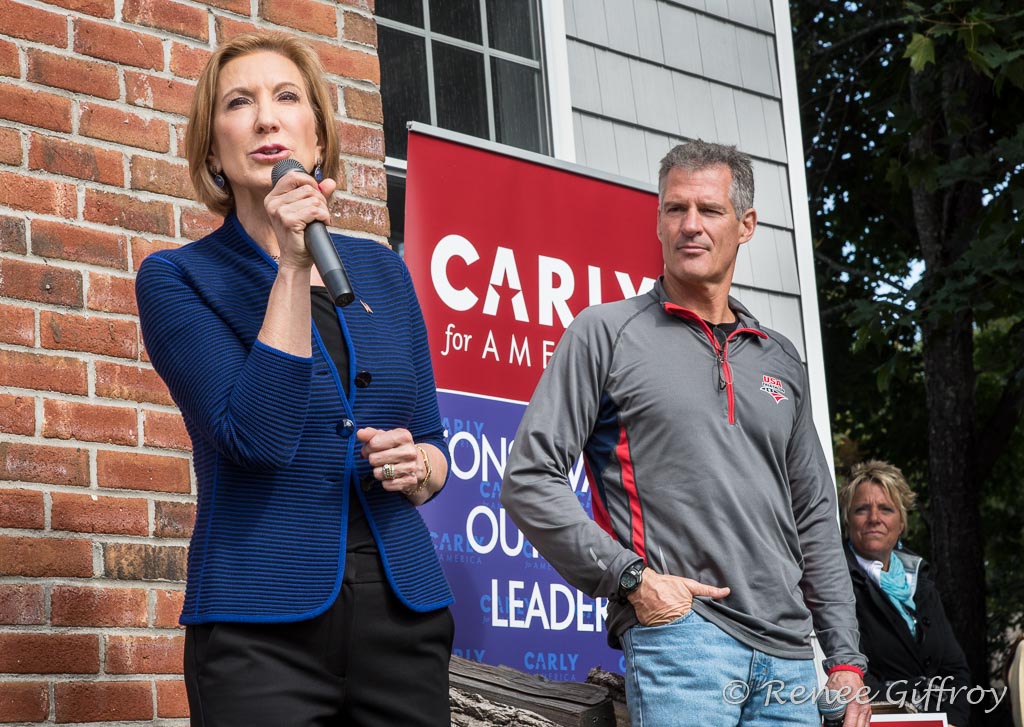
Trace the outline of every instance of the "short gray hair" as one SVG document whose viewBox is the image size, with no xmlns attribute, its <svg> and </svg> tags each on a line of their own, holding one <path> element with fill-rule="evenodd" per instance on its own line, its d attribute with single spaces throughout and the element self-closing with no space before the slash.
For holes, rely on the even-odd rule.
<svg viewBox="0 0 1024 727">
<path fill-rule="evenodd" d="M 671 149 L 660 162 L 659 177 L 659 201 L 663 197 L 667 176 L 673 168 L 682 168 L 688 171 L 700 171 L 718 165 L 724 165 L 729 168 L 732 178 L 729 193 L 730 202 L 733 204 L 736 217 L 740 219 L 747 210 L 753 207 L 754 195 L 754 182 L 751 158 L 733 146 L 707 142 L 699 139 L 678 145 Z"/>
</svg>

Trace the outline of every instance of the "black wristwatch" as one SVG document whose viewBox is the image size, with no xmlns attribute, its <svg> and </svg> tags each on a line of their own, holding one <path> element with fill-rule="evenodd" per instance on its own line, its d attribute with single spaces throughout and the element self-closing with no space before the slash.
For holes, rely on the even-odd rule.
<svg viewBox="0 0 1024 727">
<path fill-rule="evenodd" d="M 630 594 L 637 590 L 642 582 L 642 575 L 646 565 L 641 561 L 636 561 L 625 569 L 620 575 L 617 593 L 617 597 L 620 602 L 625 602 Z"/>
</svg>

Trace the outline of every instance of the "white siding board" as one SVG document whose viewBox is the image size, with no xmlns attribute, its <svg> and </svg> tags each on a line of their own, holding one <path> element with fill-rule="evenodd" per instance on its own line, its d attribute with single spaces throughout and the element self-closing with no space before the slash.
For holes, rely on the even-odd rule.
<svg viewBox="0 0 1024 727">
<path fill-rule="evenodd" d="M 666 0 L 660 4 L 665 5 L 670 4 L 690 7 L 702 11 L 706 11 L 706 4 L 705 0 Z"/>
<path fill-rule="evenodd" d="M 773 12 L 771 2 L 758 0 L 755 4 L 756 23 L 759 28 L 774 34 L 774 25 Z"/>
<path fill-rule="evenodd" d="M 635 56 L 640 54 L 637 32 L 636 21 L 633 5 L 633 0 L 606 0 L 605 5 L 606 24 L 609 41 L 609 46 L 614 49 Z"/>
<path fill-rule="evenodd" d="M 629 58 L 607 51 L 596 50 L 596 61 L 601 93 L 603 115 L 633 123 L 637 122 L 636 111 L 629 69 Z"/>
<path fill-rule="evenodd" d="M 678 135 L 680 130 L 676 110 L 675 99 L 672 86 L 672 75 L 670 71 L 660 66 L 656 66 L 636 59 L 630 59 L 629 66 L 633 89 L 634 97 L 640 100 L 636 109 L 637 120 L 640 125 Z"/>
<path fill-rule="evenodd" d="M 793 229 L 794 225 L 789 179 L 786 166 L 780 165 L 775 167 L 778 178 L 778 188 L 781 198 L 781 205 L 785 215 L 785 220 L 782 226 L 788 229 Z"/>
<path fill-rule="evenodd" d="M 752 164 L 754 173 L 755 185 L 755 207 L 758 213 L 759 219 L 768 224 L 780 227 L 790 227 L 787 223 L 789 212 L 785 207 L 788 199 L 788 191 L 780 188 L 778 170 L 784 167 L 754 159 Z"/>
<path fill-rule="evenodd" d="M 767 41 L 770 50 L 769 55 L 770 76 L 772 83 L 772 96 L 779 98 L 781 97 L 781 87 L 779 79 L 779 74 L 778 61 L 776 55 L 776 45 L 773 39 Z"/>
<path fill-rule="evenodd" d="M 791 341 L 796 348 L 802 361 L 806 361 L 803 324 L 801 316 L 800 299 L 796 297 L 776 295 L 770 295 L 769 299 L 773 323 L 770 327 L 774 329 Z"/>
<path fill-rule="evenodd" d="M 697 23 L 703 70 L 708 77 L 738 86 L 742 86 L 742 78 L 737 41 L 736 25 L 706 16 L 697 16 Z"/>
<path fill-rule="evenodd" d="M 762 226 L 755 232 L 755 236 L 746 244 L 750 257 L 753 273 L 753 282 L 755 287 L 765 290 L 782 291 L 782 282 L 777 255 L 777 247 L 773 228 Z"/>
<path fill-rule="evenodd" d="M 772 312 L 768 293 L 752 287 L 734 285 L 730 293 L 763 325 L 770 328 L 775 328 L 772 321 Z"/>
<path fill-rule="evenodd" d="M 678 126 L 680 135 L 690 139 L 716 140 L 717 131 L 710 83 L 706 80 L 679 73 L 673 73 L 672 76 Z"/>
<path fill-rule="evenodd" d="M 768 0 L 728 0 L 727 4 L 728 8 L 728 17 L 732 20 L 753 27 L 757 27 L 758 22 L 756 5 L 762 5 L 769 6 Z"/>
<path fill-rule="evenodd" d="M 753 287 L 754 283 L 753 271 L 749 249 L 753 245 L 758 244 L 759 237 L 763 234 L 760 228 L 755 233 L 754 237 L 747 243 L 740 246 L 738 250 L 733 279 L 734 285 Z"/>
<path fill-rule="evenodd" d="M 640 181 L 647 182 L 650 178 L 650 166 L 647 159 L 646 145 L 643 130 L 614 123 L 614 135 L 619 173 L 623 176 Z"/>
<path fill-rule="evenodd" d="M 610 121 L 586 115 L 581 115 L 581 143 L 586 149 L 587 164 L 594 168 L 615 174 L 619 173 L 613 125 Z"/>
<path fill-rule="evenodd" d="M 566 36 L 573 37 L 577 36 L 575 17 L 575 10 L 574 8 L 575 0 L 564 0 L 564 17 Z"/>
<path fill-rule="evenodd" d="M 585 143 L 583 129 L 583 116 L 578 112 L 574 110 L 572 114 L 573 120 L 573 129 L 575 144 L 574 144 L 576 155 L 576 163 L 585 166 L 589 165 L 587 158 L 587 144 Z"/>
<path fill-rule="evenodd" d="M 705 8 L 707 12 L 722 18 L 729 18 L 729 5 L 728 0 L 705 0 Z"/>
<path fill-rule="evenodd" d="M 661 20 L 661 30 L 665 64 L 675 69 L 700 75 L 704 75 L 698 32 L 697 15 L 692 11 L 663 3 L 658 6 Z"/>
<path fill-rule="evenodd" d="M 776 240 L 777 257 L 779 264 L 782 288 L 783 292 L 799 295 L 800 291 L 799 279 L 794 236 L 791 230 L 776 230 L 774 232 Z"/>
<path fill-rule="evenodd" d="M 768 142 L 768 155 L 771 159 L 786 164 L 787 156 L 781 102 L 769 99 L 762 98 L 762 103 Z"/>
<path fill-rule="evenodd" d="M 649 167 L 647 181 L 655 185 L 658 183 L 658 167 L 662 158 L 678 143 L 674 138 L 648 131 L 644 133 Z"/>
<path fill-rule="evenodd" d="M 733 89 L 712 83 L 711 88 L 712 106 L 715 122 L 716 136 L 709 139 L 723 144 L 740 145 L 740 139 Z"/>
<path fill-rule="evenodd" d="M 593 47 L 570 39 L 567 44 L 567 50 L 571 91 L 573 107 L 599 114 L 603 112 L 601 96 L 601 85 L 596 62 L 596 53 Z"/>
<path fill-rule="evenodd" d="M 664 63 L 665 59 L 662 44 L 662 35 L 658 4 L 657 0 L 635 0 L 635 15 L 640 57 L 659 63 Z"/>
<path fill-rule="evenodd" d="M 770 149 L 761 97 L 739 91 L 734 91 L 733 95 L 740 141 L 740 148 L 745 152 L 755 156 L 766 157 L 770 156 Z"/>
<path fill-rule="evenodd" d="M 776 95 L 772 75 L 772 68 L 769 56 L 773 53 L 773 46 L 767 36 L 759 32 L 736 27 L 737 44 L 742 78 L 744 88 L 770 95 Z"/>
<path fill-rule="evenodd" d="M 575 0 L 574 4 L 575 12 L 575 24 L 577 37 L 603 47 L 609 47 L 608 32 L 604 7 L 604 0 Z M 620 0 L 609 0 L 614 3 Z"/>
</svg>

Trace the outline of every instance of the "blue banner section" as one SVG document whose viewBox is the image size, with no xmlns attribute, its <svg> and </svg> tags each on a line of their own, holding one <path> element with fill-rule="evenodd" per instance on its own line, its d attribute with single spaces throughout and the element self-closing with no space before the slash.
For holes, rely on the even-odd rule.
<svg viewBox="0 0 1024 727">
<path fill-rule="evenodd" d="M 536 552 L 500 506 L 499 496 L 505 465 L 525 404 L 444 391 L 437 394 L 453 460 L 451 474 L 445 490 L 435 501 L 421 508 L 437 553 L 457 598 L 452 609 L 456 625 L 453 654 L 488 664 L 504 665 L 560 681 L 584 681 L 590 669 L 597 666 L 610 671 L 624 672 L 622 653 L 607 646 L 605 624 L 607 601 L 603 598 L 593 599 L 566 584 L 556 571 Z M 566 486 L 573 489 L 584 508 L 590 513 L 590 490 L 581 461 L 572 470 Z"/>
</svg>

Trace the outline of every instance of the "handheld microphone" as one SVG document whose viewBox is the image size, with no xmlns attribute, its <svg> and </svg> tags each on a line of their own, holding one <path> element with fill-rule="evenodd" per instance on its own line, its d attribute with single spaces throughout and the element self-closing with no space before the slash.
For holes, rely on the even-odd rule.
<svg viewBox="0 0 1024 727">
<path fill-rule="evenodd" d="M 346 306 L 356 299 L 343 264 L 324 224 L 316 220 L 307 224 L 304 231 L 304 240 L 330 296 L 335 305 Z M 272 184 L 276 186 L 280 179 L 288 173 L 297 171 L 308 175 L 302 164 L 291 157 L 276 163 L 272 170 Z"/>
<path fill-rule="evenodd" d="M 838 690 L 827 689 L 821 692 L 817 700 L 817 706 L 823 720 L 823 727 L 843 727 L 847 703 L 842 692 Z"/>
</svg>

